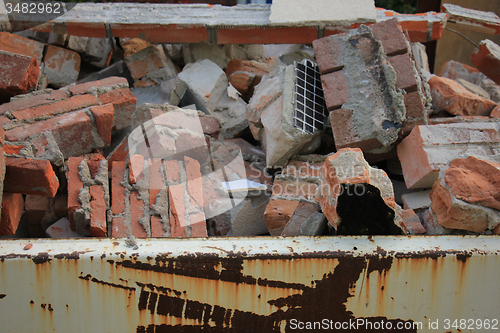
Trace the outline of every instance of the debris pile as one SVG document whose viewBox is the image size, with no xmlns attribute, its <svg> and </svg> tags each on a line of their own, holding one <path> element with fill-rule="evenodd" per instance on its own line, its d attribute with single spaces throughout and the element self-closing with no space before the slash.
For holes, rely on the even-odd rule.
<svg viewBox="0 0 500 333">
<path fill-rule="evenodd" d="M 333 31 L 305 46 L 260 45 L 156 44 L 139 38 L 96 38 L 40 33 L 0 33 L 0 100 L 2 200 L 0 236 L 19 237 L 152 237 L 372 235 L 500 234 L 500 46 L 487 39 L 470 56 L 475 68 L 451 60 L 438 75 L 429 74 L 421 34 L 411 29 L 407 18 L 380 19 L 379 8 L 361 25 L 349 21 L 349 28 Z M 439 22 L 434 14 L 418 17 L 431 25 Z M 460 7 L 442 7 L 461 16 Z"/>
</svg>

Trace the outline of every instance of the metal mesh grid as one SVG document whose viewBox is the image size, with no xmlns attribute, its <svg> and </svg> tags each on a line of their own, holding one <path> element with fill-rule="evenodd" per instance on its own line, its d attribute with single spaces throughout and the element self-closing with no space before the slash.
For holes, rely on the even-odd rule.
<svg viewBox="0 0 500 333">
<path fill-rule="evenodd" d="M 317 64 L 305 58 L 305 60 L 295 65 L 295 73 L 296 77 L 295 84 L 295 98 L 294 121 L 295 127 L 309 134 L 313 134 L 315 130 L 323 130 L 324 122 L 327 117 L 326 108 L 319 71 Z"/>
</svg>

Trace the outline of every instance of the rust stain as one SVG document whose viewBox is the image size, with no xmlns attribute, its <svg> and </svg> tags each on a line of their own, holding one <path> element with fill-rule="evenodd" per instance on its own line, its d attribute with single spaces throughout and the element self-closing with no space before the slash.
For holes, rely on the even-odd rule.
<svg viewBox="0 0 500 333">
<path fill-rule="evenodd" d="M 42 264 L 50 261 L 49 254 L 46 252 L 40 252 L 39 254 L 32 258 L 32 261 L 36 264 Z"/>
</svg>

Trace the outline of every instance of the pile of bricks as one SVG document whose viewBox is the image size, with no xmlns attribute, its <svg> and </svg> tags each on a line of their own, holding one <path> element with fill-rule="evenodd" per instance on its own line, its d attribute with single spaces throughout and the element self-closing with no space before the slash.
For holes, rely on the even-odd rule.
<svg viewBox="0 0 500 333">
<path fill-rule="evenodd" d="M 470 55 L 473 67 L 450 60 L 437 76 L 426 71 L 428 65 L 418 51 L 424 46 L 413 43 L 416 35 L 397 17 L 329 33 L 307 46 L 248 45 L 156 44 L 137 38 L 102 39 L 53 34 L 0 32 L 0 68 L 6 68 L 0 80 L 0 170 L 2 199 L 0 237 L 161 237 L 345 235 L 468 234 L 500 234 L 500 47 L 487 39 Z M 89 73 L 80 69 L 89 65 L 100 69 Z"/>
</svg>

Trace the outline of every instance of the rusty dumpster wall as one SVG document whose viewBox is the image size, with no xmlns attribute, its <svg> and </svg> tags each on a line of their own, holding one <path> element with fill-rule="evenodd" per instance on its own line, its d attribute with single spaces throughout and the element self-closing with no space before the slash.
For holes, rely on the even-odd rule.
<svg viewBox="0 0 500 333">
<path fill-rule="evenodd" d="M 129 245 L 124 239 L 52 240 L 5 240 L 0 243 L 0 332 L 248 332 L 284 332 L 297 331 L 298 323 L 327 322 L 331 324 L 353 321 L 364 325 L 348 332 L 373 332 L 369 325 L 405 325 L 413 328 L 397 332 L 459 332 L 455 328 L 446 329 L 445 320 L 464 319 L 482 323 L 500 319 L 500 237 L 432 237 L 353 237 L 237 238 L 165 240 L 145 239 Z M 472 332 L 496 331 L 483 329 Z"/>
</svg>

